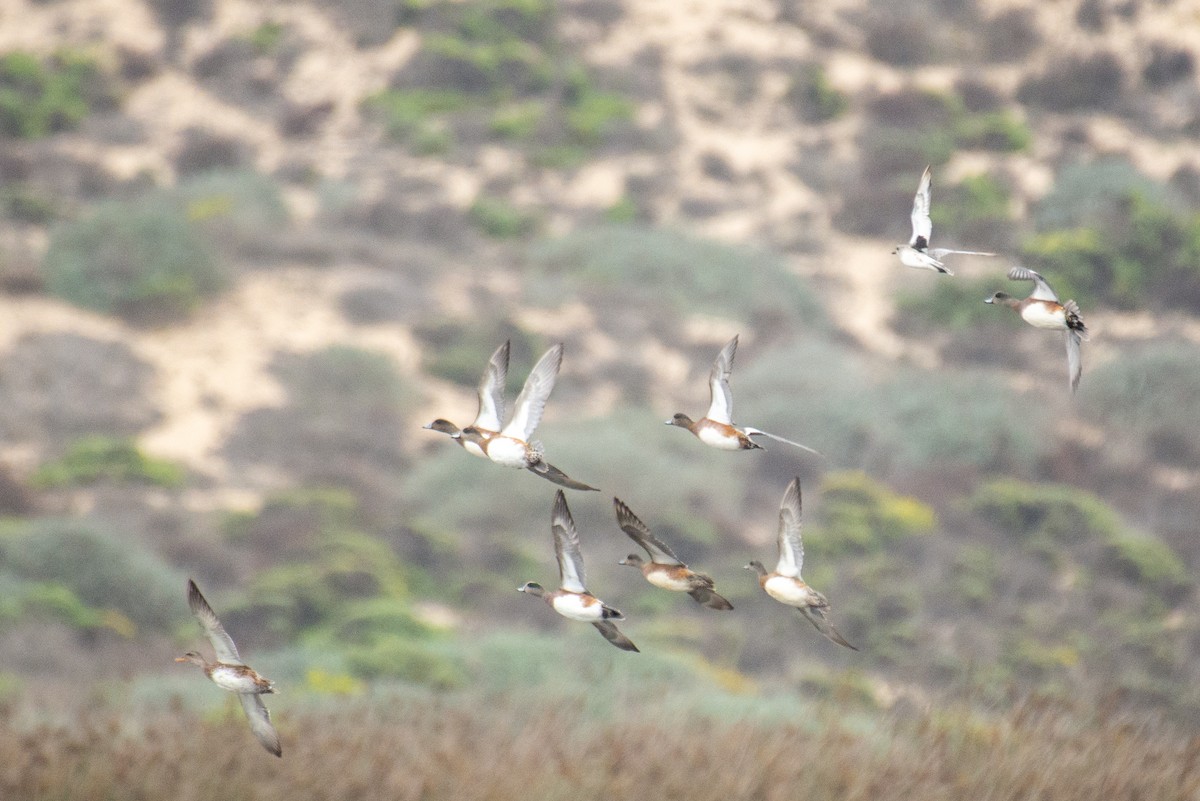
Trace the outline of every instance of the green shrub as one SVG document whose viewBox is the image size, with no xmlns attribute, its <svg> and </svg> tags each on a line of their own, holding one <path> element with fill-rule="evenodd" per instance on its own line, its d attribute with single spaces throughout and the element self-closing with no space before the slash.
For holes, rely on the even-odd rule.
<svg viewBox="0 0 1200 801">
<path fill-rule="evenodd" d="M 1086 392 L 1082 397 L 1082 409 L 1087 418 L 1102 425 L 1115 442 L 1140 444 L 1143 452 L 1170 463 L 1192 465 L 1200 455 L 1200 428 L 1196 426 L 1195 403 L 1200 394 L 1200 348 L 1186 343 L 1164 343 L 1136 349 L 1089 372 Z"/>
<path fill-rule="evenodd" d="M 963 113 L 955 126 L 954 138 L 960 147 L 972 149 L 980 149 L 999 152 L 1020 152 L 1028 149 L 1032 141 L 1032 132 L 1023 120 L 1010 111 L 994 111 L 978 114 Z"/>
<path fill-rule="evenodd" d="M 476 226 L 489 236 L 502 239 L 523 237 L 532 234 L 539 224 L 536 216 L 513 205 L 506 200 L 496 197 L 481 196 L 477 198 L 468 211 L 468 217 Z"/>
<path fill-rule="evenodd" d="M 305 484 L 347 487 L 376 495 L 390 485 L 392 473 L 407 461 L 401 443 L 407 438 L 402 426 L 415 396 L 410 386 L 402 381 L 388 355 L 337 344 L 310 354 L 278 354 L 271 368 L 288 393 L 288 405 L 254 410 L 242 416 L 226 447 L 226 454 L 237 465 L 266 465 L 289 472 L 293 479 Z"/>
<path fill-rule="evenodd" d="M 544 102 L 536 100 L 530 100 L 512 103 L 498 108 L 492 115 L 490 126 L 491 133 L 501 138 L 525 141 L 532 138 L 545 118 L 546 110 Z"/>
<path fill-rule="evenodd" d="M 1178 601 L 1194 583 L 1189 569 L 1177 554 L 1166 544 L 1154 537 L 1118 531 L 1108 540 L 1104 556 L 1104 566 L 1127 580 L 1171 601 Z"/>
<path fill-rule="evenodd" d="M 972 512 L 988 520 L 1004 533 L 1023 541 L 1029 541 L 1043 538 L 1055 544 L 1068 545 L 1114 541 L 1121 532 L 1121 524 L 1115 512 L 1101 500 L 1088 492 L 1064 485 L 1033 484 L 1009 478 L 1002 478 L 986 483 L 974 492 L 967 503 Z"/>
<path fill-rule="evenodd" d="M 825 122 L 841 117 L 849 108 L 849 98 L 830 84 L 823 68 L 818 64 L 809 64 L 802 68 L 793 79 L 786 98 L 793 104 L 802 119 L 816 123 Z"/>
<path fill-rule="evenodd" d="M 880 552 L 894 542 L 913 536 L 928 534 L 936 527 L 936 519 L 933 509 L 915 499 L 899 495 L 858 470 L 828 473 L 819 490 L 819 513 L 815 519 L 820 533 L 806 540 L 807 547 L 815 553 L 830 556 L 852 553 L 862 554 Z"/>
<path fill-rule="evenodd" d="M 29 184 L 13 183 L 0 188 L 0 213 L 11 219 L 37 225 L 45 225 L 55 220 L 58 216 L 58 204 L 55 199 L 44 194 L 40 190 Z"/>
<path fill-rule="evenodd" d="M 557 6 L 540 0 L 487 0 L 475 3 L 433 2 L 417 16 L 423 24 L 421 48 L 392 82 L 395 87 L 367 98 L 364 105 L 382 119 L 390 136 L 426 153 L 446 152 L 449 143 L 477 138 L 481 121 L 491 135 L 521 145 L 531 163 L 541 167 L 572 168 L 633 116 L 633 103 L 621 94 L 599 88 L 592 74 L 558 37 L 556 27 Z"/>
<path fill-rule="evenodd" d="M 1136 308 L 1151 300 L 1170 306 L 1200 308 L 1200 216 L 1176 211 L 1144 194 L 1135 191 L 1120 198 L 1113 207 L 1086 227 L 1048 231 L 1035 236 L 1024 248 L 1026 255 L 1040 264 L 1047 273 L 1064 278 L 1066 287 L 1125 308 Z M 1059 288 L 1060 295 L 1071 298 Z"/>
<path fill-rule="evenodd" d="M 444 89 L 386 89 L 364 98 L 363 108 L 382 122 L 386 135 L 397 141 L 416 145 L 424 139 L 444 131 L 442 119 L 446 114 L 464 109 L 470 105 L 470 98 L 460 91 Z"/>
<path fill-rule="evenodd" d="M 93 610 L 115 610 L 138 626 L 159 631 L 168 631 L 188 614 L 184 597 L 185 578 L 153 553 L 92 522 L 46 518 L 19 525 L 0 532 L 0 557 L 6 571 L 26 580 L 59 584 Z"/>
<path fill-rule="evenodd" d="M 31 478 L 33 485 L 41 487 L 60 487 L 94 483 L 101 481 L 120 483 L 135 482 L 168 488 L 178 488 L 186 481 L 186 471 L 181 465 L 170 461 L 146 456 L 132 440 L 100 436 L 94 436 L 75 441 L 62 458 L 41 465 Z"/>
<path fill-rule="evenodd" d="M 622 123 L 632 119 L 634 112 L 634 107 L 631 101 L 618 93 L 595 90 L 589 87 L 576 93 L 567 106 L 565 117 L 570 140 L 574 143 L 586 146 L 593 147 L 600 144 L 604 137 Z"/>
<path fill-rule="evenodd" d="M 957 550 L 952 561 L 952 580 L 955 594 L 973 607 L 981 608 L 994 600 L 996 587 L 1001 577 L 1000 559 L 991 547 L 986 545 L 965 545 Z"/>
<path fill-rule="evenodd" d="M 459 320 L 450 320 L 417 328 L 414 333 L 428 346 L 423 367 L 428 374 L 473 388 L 477 386 L 488 360 L 497 347 L 506 340 L 510 342 L 510 360 L 514 367 L 509 373 L 506 388 L 507 397 L 514 399 L 524 384 L 525 373 L 514 366 L 518 364 L 531 364 L 548 347 L 541 338 L 527 332 L 515 323 L 505 320 L 493 322 L 477 320 L 472 326 L 463 326 Z"/>
<path fill-rule="evenodd" d="M 1094 225 L 1121 214 L 1127 198 L 1137 194 L 1159 205 L 1171 205 L 1175 202 L 1165 186 L 1142 174 L 1129 161 L 1112 158 L 1103 158 L 1095 161 L 1068 165 L 1056 176 L 1054 186 L 1033 208 L 1033 218 L 1039 231 L 1049 231 Z"/>
<path fill-rule="evenodd" d="M 176 187 L 164 193 L 167 201 L 179 205 L 189 222 L 207 238 L 213 246 L 226 250 L 251 247 L 258 241 L 274 235 L 287 225 L 289 214 L 276 180 L 249 170 L 213 170 L 189 176 Z"/>
<path fill-rule="evenodd" d="M 33 139 L 74 128 L 93 110 L 112 106 L 115 102 L 115 90 L 112 80 L 90 56 L 63 50 L 46 62 L 28 53 L 16 51 L 0 56 L 0 136 Z"/>
<path fill-rule="evenodd" d="M 205 297 L 222 290 L 227 280 L 207 243 L 180 211 L 158 202 L 105 202 L 77 221 L 62 223 L 53 230 L 45 261 L 48 291 L 85 308 L 119 315 L 133 322 L 172 322 L 191 312 Z"/>
<path fill-rule="evenodd" d="M 960 183 L 936 190 L 937 201 L 931 210 L 931 219 L 939 242 L 944 244 L 948 241 L 962 243 L 968 249 L 1000 248 L 1008 244 L 1012 225 L 1010 209 L 1010 194 L 1008 188 L 990 175 L 983 174 L 965 177 Z"/>
<path fill-rule="evenodd" d="M 624 308 L 644 308 L 665 319 L 698 313 L 719 315 L 765 326 L 799 324 L 810 330 L 826 328 L 827 322 L 818 300 L 777 254 L 700 239 L 679 232 L 658 230 L 640 226 L 611 224 L 576 231 L 565 236 L 536 243 L 529 254 L 533 265 L 526 287 L 533 302 L 558 303 L 579 297 Z"/>
<path fill-rule="evenodd" d="M 465 667 L 456 655 L 425 641 L 416 641 L 395 634 L 380 639 L 370 644 L 353 648 L 347 651 L 346 662 L 354 674 L 367 679 L 395 679 L 444 691 L 464 688 L 470 684 L 470 677 Z"/>
<path fill-rule="evenodd" d="M 743 371 L 734 392 L 759 399 L 752 425 L 817 447 L 833 465 L 862 468 L 885 479 L 911 470 L 975 470 L 989 473 L 1031 469 L 1044 446 L 1049 414 L 1030 414 L 999 377 L 986 373 L 962 371 L 952 375 L 913 369 L 889 371 L 880 364 L 866 364 L 840 348 L 800 349 L 794 347 L 778 349 Z"/>
<path fill-rule="evenodd" d="M 964 278 L 951 281 L 937 281 L 928 291 L 902 290 L 896 295 L 896 327 L 903 332 L 926 331 L 947 331 L 977 337 L 979 329 L 995 326 L 1005 326 L 1016 329 L 1023 324 L 1017 316 L 996 314 L 995 308 L 982 302 L 1003 286 L 1003 278 Z"/>
</svg>

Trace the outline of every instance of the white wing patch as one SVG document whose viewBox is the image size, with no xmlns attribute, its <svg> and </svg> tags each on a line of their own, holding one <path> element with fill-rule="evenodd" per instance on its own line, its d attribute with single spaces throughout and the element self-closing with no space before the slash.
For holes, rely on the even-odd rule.
<svg viewBox="0 0 1200 801">
<path fill-rule="evenodd" d="M 1029 297 L 1039 300 L 1047 300 L 1059 303 L 1058 297 L 1041 275 L 1034 271 L 1018 265 L 1011 268 L 1008 273 L 1008 279 L 1013 280 L 1030 280 L 1034 282 L 1035 286 L 1033 291 Z"/>
<path fill-rule="evenodd" d="M 495 432 L 499 431 L 503 425 L 504 409 L 504 399 L 503 395 L 506 383 L 509 363 L 510 341 L 506 341 L 492 355 L 478 387 L 479 408 L 473 426 L 480 429 Z"/>
<path fill-rule="evenodd" d="M 711 398 L 710 405 L 706 417 L 716 422 L 728 424 L 732 424 L 732 393 L 729 385 L 729 381 L 739 337 L 735 335 L 722 349 L 714 361 L 709 378 Z"/>
<path fill-rule="evenodd" d="M 801 492 L 798 476 L 787 487 L 781 504 L 778 535 L 779 559 L 775 572 L 783 576 L 799 578 L 802 570 L 804 554 L 801 532 Z"/>
<path fill-rule="evenodd" d="M 528 441 L 540 423 L 546 402 L 553 389 L 561 366 L 563 346 L 559 343 L 550 348 L 539 360 L 530 373 L 516 401 L 512 418 L 501 432 L 505 435 Z"/>
<path fill-rule="evenodd" d="M 922 175 L 917 192 L 914 197 L 911 218 L 913 232 L 910 241 L 910 246 L 915 246 L 920 238 L 924 237 L 924 244 L 927 248 L 931 235 L 930 205 L 931 201 L 931 168 L 927 166 Z"/>
<path fill-rule="evenodd" d="M 585 573 L 578 534 L 563 493 L 560 489 L 556 494 L 552 517 L 552 531 L 561 580 L 560 585 L 562 589 L 578 593 L 585 593 Z"/>
</svg>

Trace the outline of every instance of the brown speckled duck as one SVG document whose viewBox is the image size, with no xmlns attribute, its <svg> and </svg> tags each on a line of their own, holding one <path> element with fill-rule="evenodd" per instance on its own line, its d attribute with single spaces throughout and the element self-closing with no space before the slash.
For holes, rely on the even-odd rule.
<svg viewBox="0 0 1200 801">
<path fill-rule="evenodd" d="M 705 574 L 692 570 L 677 557 L 668 545 L 654 535 L 644 523 L 620 499 L 614 498 L 614 506 L 619 526 L 631 539 L 646 551 L 651 560 L 647 561 L 637 554 L 630 554 L 618 563 L 640 569 L 647 581 L 655 586 L 672 591 L 686 592 L 698 603 L 709 608 L 719 610 L 732 610 L 733 606 L 727 599 L 715 592 L 713 579 Z"/>
<path fill-rule="evenodd" d="M 216 661 L 210 663 L 197 651 L 189 651 L 174 661 L 198 664 L 207 676 L 220 688 L 238 695 L 252 731 L 262 745 L 275 756 L 281 756 L 281 744 L 261 695 L 275 692 L 274 683 L 261 676 L 242 661 L 235 645 L 193 580 L 189 579 L 187 593 L 189 606 L 211 643 L 216 655 Z"/>
</svg>

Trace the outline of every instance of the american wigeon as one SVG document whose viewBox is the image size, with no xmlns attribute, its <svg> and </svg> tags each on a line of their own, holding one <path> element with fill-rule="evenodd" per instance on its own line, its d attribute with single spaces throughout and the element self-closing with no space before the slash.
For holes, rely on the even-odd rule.
<svg viewBox="0 0 1200 801">
<path fill-rule="evenodd" d="M 1008 273 L 1009 280 L 1030 280 L 1034 282 L 1034 290 L 1027 298 L 1019 299 L 1002 292 L 996 292 L 992 297 L 985 299 L 986 303 L 1005 306 L 1014 309 L 1026 323 L 1038 328 L 1063 331 L 1067 352 L 1069 385 L 1072 392 L 1076 390 L 1080 380 L 1082 370 L 1080 342 L 1088 340 L 1089 336 L 1076 303 L 1072 300 L 1061 303 L 1056 294 L 1040 274 L 1021 266 L 1013 266 Z"/>
<path fill-rule="evenodd" d="M 589 593 L 585 587 L 585 575 L 578 534 L 563 493 L 560 489 L 556 494 L 552 515 L 551 528 L 560 575 L 560 588 L 549 592 L 539 583 L 528 582 L 517 590 L 543 599 L 559 614 L 570 619 L 590 623 L 613 645 L 624 650 L 638 652 L 638 647 L 620 632 L 613 621 L 625 620 L 623 614 Z"/>
<path fill-rule="evenodd" d="M 954 275 L 941 261 L 944 256 L 951 254 L 957 254 L 983 256 L 995 256 L 995 253 L 941 248 L 929 249 L 932 225 L 930 215 L 931 191 L 931 168 L 927 166 L 922 175 L 914 199 L 911 213 L 912 235 L 908 243 L 897 246 L 892 253 L 899 256 L 901 263 L 909 267 L 932 270 L 947 275 Z"/>
<path fill-rule="evenodd" d="M 557 345 L 545 354 L 532 371 L 516 403 L 512 421 L 502 428 L 505 406 L 503 394 L 509 363 L 510 342 L 506 341 L 492 354 L 478 387 L 479 407 L 473 424 L 461 429 L 447 419 L 439 418 L 423 427 L 446 434 L 469 453 L 507 466 L 522 467 L 558 485 L 577 490 L 594 491 L 599 489 L 573 479 L 543 459 L 540 444 L 526 442 L 540 420 L 545 401 L 553 387 L 561 361 L 562 345 Z M 489 451 L 492 440 L 505 439 Z M 514 436 L 518 430 L 521 435 L 519 439 Z"/>
<path fill-rule="evenodd" d="M 216 655 L 216 661 L 210 663 L 197 651 L 189 651 L 174 661 L 198 664 L 207 676 L 220 688 L 238 695 L 252 731 L 262 745 L 278 758 L 282 753 L 279 737 L 270 720 L 270 715 L 260 695 L 276 692 L 274 683 L 264 678 L 243 662 L 234 643 L 193 580 L 188 580 L 187 595 L 189 606 L 211 643 Z"/>
<path fill-rule="evenodd" d="M 767 432 L 747 426 L 735 427 L 732 422 L 732 395 L 729 382 L 734 357 L 738 343 L 736 334 L 721 350 L 714 361 L 709 375 L 710 406 L 705 416 L 695 421 L 685 414 L 677 413 L 665 423 L 689 430 L 704 444 L 720 449 L 733 451 L 763 448 L 752 440 L 752 436 L 764 436 L 818 454 L 814 449 Z"/>
<path fill-rule="evenodd" d="M 854 650 L 859 650 L 845 640 L 826 618 L 826 613 L 830 608 L 829 602 L 822 594 L 805 583 L 801 577 L 804 555 L 801 533 L 801 490 L 798 476 L 789 483 L 781 502 L 778 537 L 779 558 L 775 570 L 768 572 L 760 561 L 754 560 L 744 566 L 757 572 L 760 585 L 768 595 L 783 604 L 797 608 L 825 637 L 838 644 Z"/>
<path fill-rule="evenodd" d="M 711 577 L 692 570 L 677 557 L 669 546 L 653 535 L 646 525 L 620 499 L 614 498 L 614 506 L 619 526 L 630 538 L 647 552 L 651 561 L 647 561 L 637 554 L 630 554 L 618 563 L 640 569 L 647 581 L 656 586 L 668 590 L 687 593 L 697 602 L 709 608 L 719 610 L 730 610 L 734 608 L 729 601 L 714 591 L 714 582 Z"/>
</svg>

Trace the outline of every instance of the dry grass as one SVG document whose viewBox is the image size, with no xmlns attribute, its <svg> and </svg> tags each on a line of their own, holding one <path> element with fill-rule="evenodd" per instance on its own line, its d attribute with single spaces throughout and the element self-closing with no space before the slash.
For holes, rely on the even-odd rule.
<svg viewBox="0 0 1200 801">
<path fill-rule="evenodd" d="M 956 706 L 903 718 L 853 719 L 829 705 L 810 718 L 783 725 L 747 721 L 719 722 L 692 716 L 672 720 L 665 710 L 643 709 L 608 720 L 586 720 L 574 702 L 522 705 L 513 699 L 457 700 L 388 701 L 331 712 L 292 713 L 280 721 L 285 757 L 278 761 L 261 750 L 237 715 L 206 722 L 181 709 L 150 720 L 134 720 L 107 712 L 84 713 L 72 728 L 19 726 L 11 714 L 0 720 L 0 797 L 49 800 L 130 799 L 298 801 L 313 799 L 451 800 L 685 798 L 690 800 L 899 799 L 1080 799 L 1191 799 L 1200 794 L 1200 739 L 1160 723 L 1030 701 L 1000 716 L 983 717 Z"/>
</svg>

